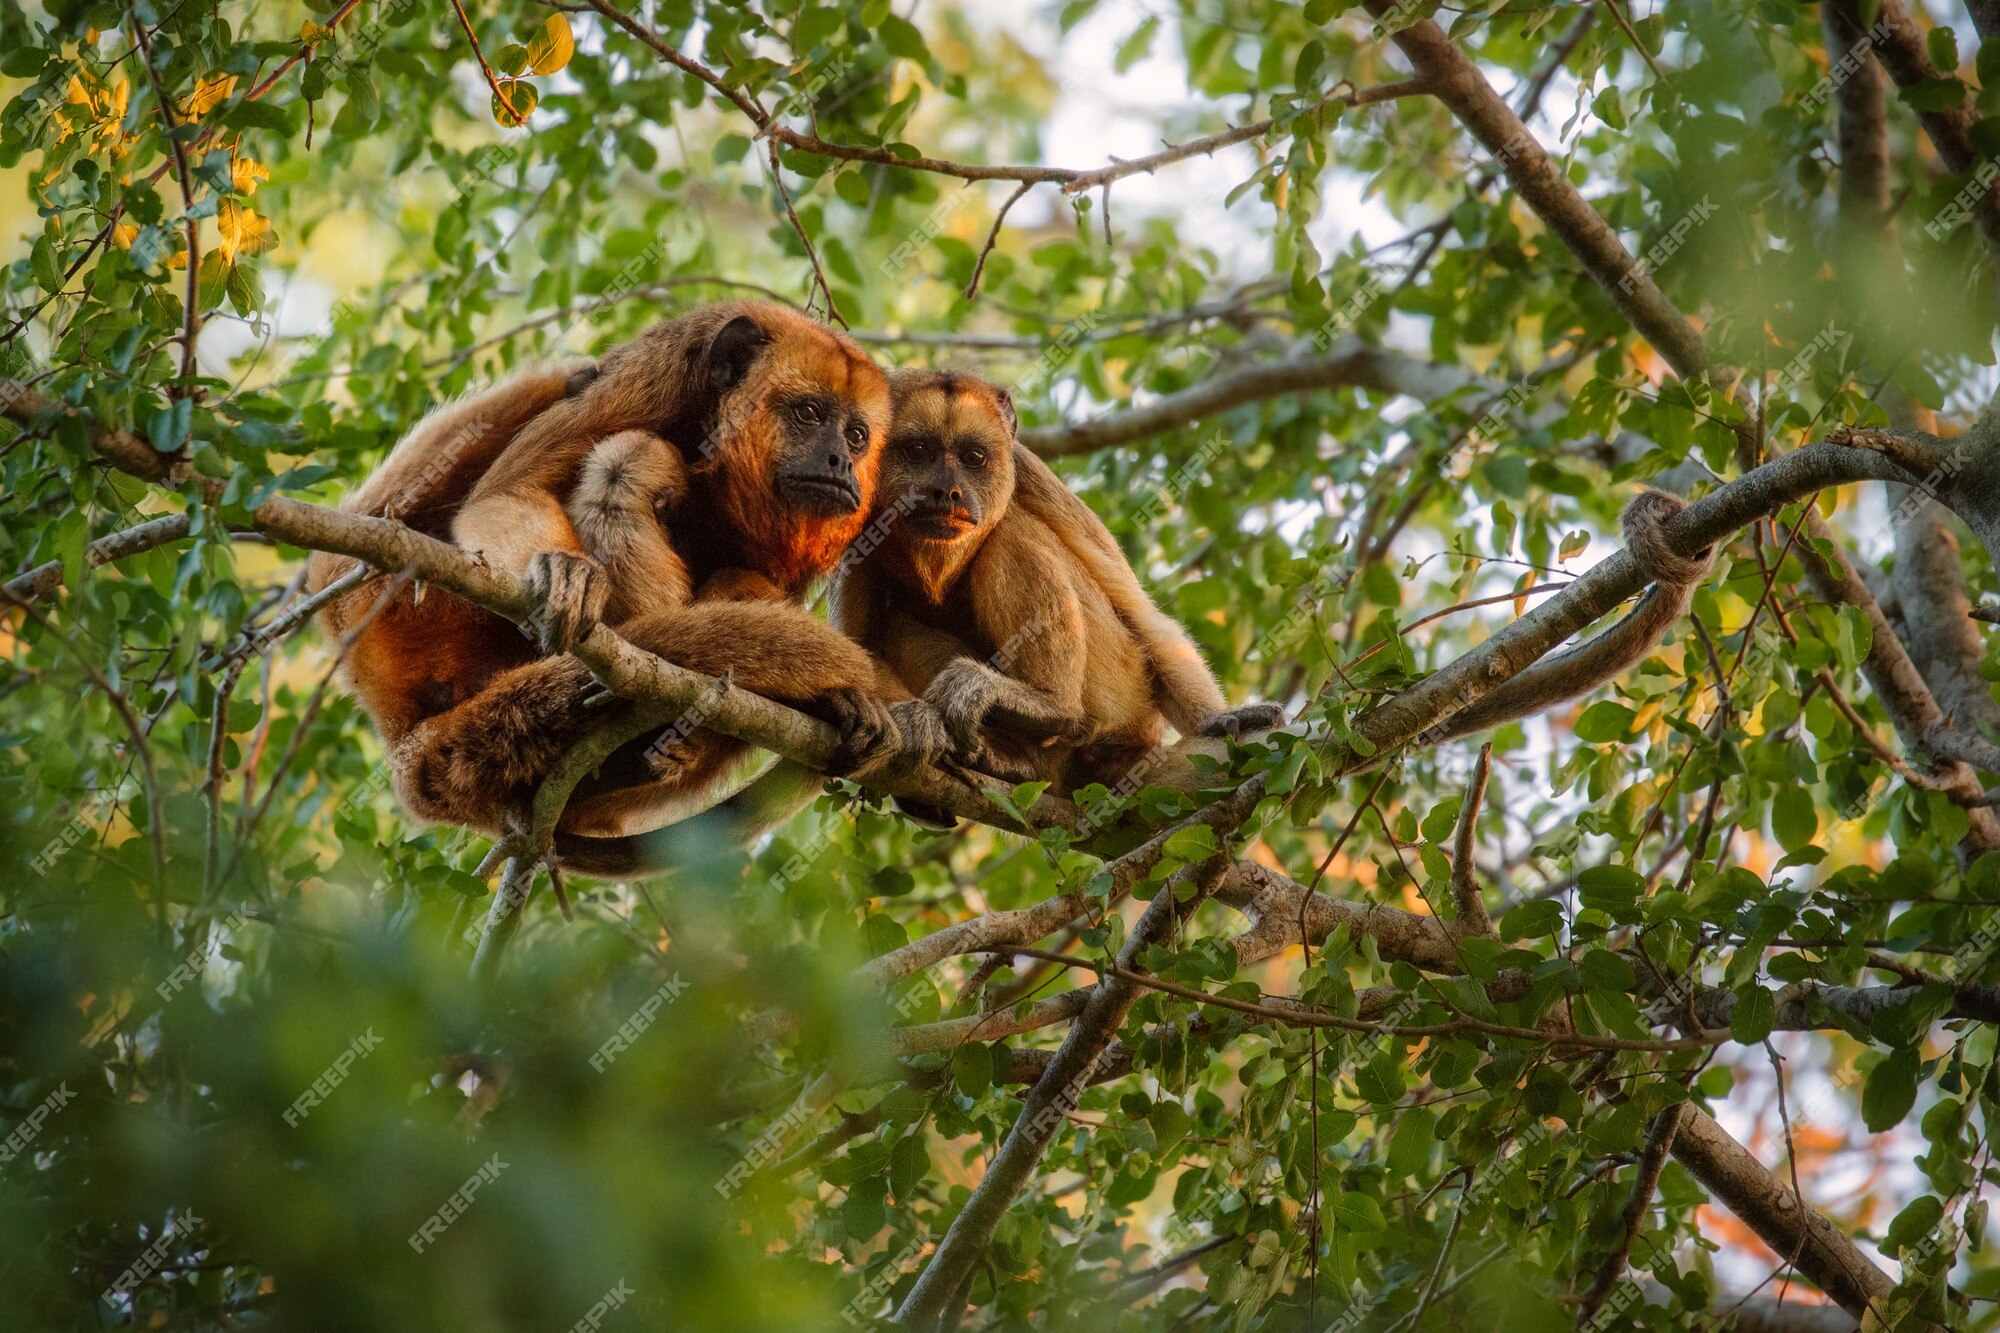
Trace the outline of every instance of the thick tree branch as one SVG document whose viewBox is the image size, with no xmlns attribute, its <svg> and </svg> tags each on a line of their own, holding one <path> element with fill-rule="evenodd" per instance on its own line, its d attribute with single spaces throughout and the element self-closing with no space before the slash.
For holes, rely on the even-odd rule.
<svg viewBox="0 0 2000 1333">
<path fill-rule="evenodd" d="M 1866 29 L 1875 35 L 1873 48 L 1877 59 L 1899 87 L 1907 89 L 1936 81 L 1942 76 L 1931 62 L 1926 35 L 1900 0 L 1880 0 L 1872 26 L 1864 23 L 1860 0 L 1822 0 L 1839 11 L 1845 29 L 1858 33 Z M 1948 169 L 1956 174 L 1978 170 L 1984 158 L 1971 137 L 1978 115 L 1967 99 L 1953 106 L 1918 112 L 1922 127 Z M 1974 215 L 1990 252 L 2000 255 L 2000 195 L 1991 183 L 1986 183 Z"/>
<path fill-rule="evenodd" d="M 1704 1111 L 1691 1106 L 1681 1121 L 1672 1141 L 1673 1153 L 1708 1190 L 1780 1255 L 1797 1255 L 1797 1268 L 1857 1319 L 1863 1319 L 1870 1306 L 1887 1298 L 1895 1283 L 1823 1215 L 1803 1202 Z"/>
</svg>

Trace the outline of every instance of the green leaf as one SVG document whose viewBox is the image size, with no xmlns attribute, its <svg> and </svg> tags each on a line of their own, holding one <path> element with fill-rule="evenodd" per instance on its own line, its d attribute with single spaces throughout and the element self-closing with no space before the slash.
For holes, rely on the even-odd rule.
<svg viewBox="0 0 2000 1333">
<path fill-rule="evenodd" d="M 1905 1047 L 1897 1050 L 1876 1064 L 1867 1077 L 1862 1096 L 1862 1111 L 1865 1124 L 1871 1132 L 1883 1132 L 1902 1122 L 1914 1106 L 1920 1071 L 1920 1054 L 1916 1047 Z"/>
<path fill-rule="evenodd" d="M 1114 59 L 1114 66 L 1118 73 L 1123 74 L 1147 55 L 1160 25 L 1158 17 L 1147 17 L 1117 49 Z"/>
<path fill-rule="evenodd" d="M 1337 1198 L 1333 1212 L 1338 1225 L 1347 1231 L 1368 1233 L 1386 1231 L 1387 1221 L 1379 1202 L 1370 1195 L 1354 1191 L 1344 1191 Z"/>
<path fill-rule="evenodd" d="M 1426 1108 L 1417 1107 L 1403 1112 L 1397 1117 L 1395 1130 L 1385 1163 L 1391 1172 L 1416 1177 L 1423 1169 L 1436 1142 L 1437 1115 Z"/>
<path fill-rule="evenodd" d="M 1931 64 L 1942 73 L 1951 73 L 1959 67 L 1959 56 L 1957 41 L 1952 27 L 1940 25 L 1931 29 L 1926 38 Z"/>
<path fill-rule="evenodd" d="M 1497 925 L 1503 940 L 1512 941 L 1554 935 L 1562 925 L 1563 913 L 1561 905 L 1555 901 L 1545 900 L 1522 904 L 1508 911 Z"/>
<path fill-rule="evenodd" d="M 1218 844 L 1214 828 L 1206 824 L 1196 824 L 1175 830 L 1166 837 L 1163 847 L 1166 856 L 1185 864 L 1190 864 L 1205 860 L 1217 852 Z"/>
<path fill-rule="evenodd" d="M 295 114 L 285 106 L 261 100 L 256 102 L 242 101 L 229 106 L 219 117 L 223 123 L 235 129 L 274 131 L 289 137 L 299 127 Z"/>
<path fill-rule="evenodd" d="M 970 1097 L 979 1098 L 992 1086 L 993 1060 L 991 1048 L 976 1042 L 959 1047 L 952 1057 L 953 1080 L 959 1091 Z"/>
<path fill-rule="evenodd" d="M 906 1201 L 914 1195 L 933 1166 L 923 1132 L 906 1134 L 892 1148 L 889 1180 L 890 1188 L 899 1201 Z"/>
<path fill-rule="evenodd" d="M 1588 743 L 1602 743 L 1620 740 L 1629 734 L 1636 715 L 1632 709 L 1613 701 L 1602 700 L 1592 704 L 1579 716 L 1574 729 L 1577 738 Z"/>
<path fill-rule="evenodd" d="M 1577 963 L 1586 989 L 1593 991 L 1624 993 L 1634 991 L 1638 984 L 1637 976 L 1629 963 L 1617 954 L 1603 949 L 1585 951 Z"/>
<path fill-rule="evenodd" d="M 1966 87 L 1956 77 L 1939 77 L 1904 86 L 1899 91 L 1899 95 L 1912 110 L 1919 112 L 1935 112 L 1948 111 L 1963 105 L 1966 95 Z"/>
<path fill-rule="evenodd" d="M 1787 785 L 1780 787 L 1773 797 L 1770 818 L 1773 833 L 1788 853 L 1810 845 L 1818 829 L 1818 815 L 1811 789 L 1803 786 Z"/>
<path fill-rule="evenodd" d="M 1629 867 L 1605 864 L 1586 868 L 1576 875 L 1580 898 L 1585 906 L 1612 912 L 1631 908 L 1645 892 L 1645 878 Z"/>
<path fill-rule="evenodd" d="M 1775 997 L 1771 992 L 1754 982 L 1749 982 L 1735 990 L 1736 1001 L 1731 1011 L 1730 1026 L 1733 1039 L 1743 1044 L 1755 1044 L 1763 1041 L 1772 1030 L 1776 1015 Z"/>
<path fill-rule="evenodd" d="M 920 31 L 916 26 L 900 16 L 889 14 L 874 29 L 893 55 L 927 65 L 931 55 Z"/>
</svg>

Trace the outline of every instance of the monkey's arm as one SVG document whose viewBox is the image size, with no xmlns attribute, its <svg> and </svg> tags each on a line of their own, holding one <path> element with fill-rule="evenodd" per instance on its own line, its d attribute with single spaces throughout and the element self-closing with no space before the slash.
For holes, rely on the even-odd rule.
<svg viewBox="0 0 2000 1333">
<path fill-rule="evenodd" d="M 535 626 L 542 651 L 553 654 L 568 651 L 606 611 L 612 588 L 597 560 L 583 550 L 564 500 L 574 496 L 588 462 L 600 445 L 629 425 L 615 411 L 620 398 L 595 381 L 582 392 L 558 402 L 528 422 L 480 477 L 452 524 L 452 541 L 495 567 L 524 578 L 546 608 Z"/>
<path fill-rule="evenodd" d="M 392 518 L 433 536 L 449 536 L 451 516 L 489 466 L 527 422 L 572 392 L 574 381 L 589 373 L 585 363 L 569 362 L 527 368 L 498 383 L 438 407 L 411 429 L 361 487 L 348 495 L 339 507 L 346 512 Z M 317 551 L 308 562 L 308 591 L 317 592 L 355 567 L 358 562 L 349 556 Z M 335 601 L 322 615 L 338 632 L 373 605 L 378 593 L 363 589 Z"/>
<path fill-rule="evenodd" d="M 1082 705 L 1087 664 L 1085 617 L 1075 584 L 1073 562 L 1061 558 L 1059 541 L 1031 514 L 1010 512 L 991 532 L 963 575 L 982 636 L 997 647 L 993 661 L 984 664 L 962 654 L 936 664 L 946 647 L 936 640 L 920 641 L 913 649 L 936 663 L 925 692 L 963 752 L 974 755 L 982 746 L 981 728 L 988 724 L 1027 740 L 1081 743 L 1091 730 Z"/>
<path fill-rule="evenodd" d="M 1661 525 L 1687 504 L 1679 495 L 1645 489 L 1627 505 L 1620 519 L 1627 550 L 1656 584 L 1632 612 L 1609 629 L 1582 644 L 1536 663 L 1437 725 L 1427 738 L 1442 742 L 1543 712 L 1559 703 L 1588 692 L 1639 663 L 1653 650 L 1663 633 L 1687 612 L 1694 593 L 1712 569 L 1717 555 L 1711 546 L 1694 558 L 1679 556 L 1666 542 Z"/>
</svg>

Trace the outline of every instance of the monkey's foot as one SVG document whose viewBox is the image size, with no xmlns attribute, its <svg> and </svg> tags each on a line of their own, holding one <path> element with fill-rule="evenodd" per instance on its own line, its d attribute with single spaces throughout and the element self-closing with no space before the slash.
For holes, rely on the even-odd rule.
<svg viewBox="0 0 2000 1333">
<path fill-rule="evenodd" d="M 1226 737 L 1232 740 L 1240 739 L 1243 734 L 1266 730 L 1282 725 L 1286 719 L 1282 706 L 1270 703 L 1246 704 L 1217 714 L 1202 723 L 1199 734 L 1208 737 Z"/>
<path fill-rule="evenodd" d="M 551 551 L 535 554 L 526 572 L 527 584 L 542 606 L 534 622 L 539 647 L 549 655 L 568 653 L 602 617 L 611 591 L 602 567 L 592 558 L 572 552 Z"/>
</svg>

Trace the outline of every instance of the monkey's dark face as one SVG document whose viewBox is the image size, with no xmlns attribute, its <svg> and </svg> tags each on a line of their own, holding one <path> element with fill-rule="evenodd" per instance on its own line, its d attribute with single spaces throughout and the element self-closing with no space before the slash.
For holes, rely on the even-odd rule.
<svg viewBox="0 0 2000 1333">
<path fill-rule="evenodd" d="M 876 493 L 890 413 L 888 384 L 881 370 L 850 341 L 792 310 L 760 303 L 725 323 L 704 352 L 718 397 L 714 427 L 692 468 L 709 498 L 719 504 L 744 543 L 745 555 L 783 587 L 790 588 L 828 571 L 860 533 Z"/>
<path fill-rule="evenodd" d="M 926 542 L 954 543 L 986 533 L 1002 518 L 1013 491 L 1014 413 L 1006 390 L 969 376 L 928 372 L 899 372 L 893 380 L 895 409 L 878 508 L 898 507 L 910 537 Z"/>
<path fill-rule="evenodd" d="M 803 514 L 835 519 L 864 510 L 872 496 L 864 492 L 863 475 L 877 470 L 876 430 L 860 404 L 823 389 L 805 388 L 775 393 L 766 408 L 779 441 L 774 458 L 774 484 L 782 501 Z"/>
</svg>

